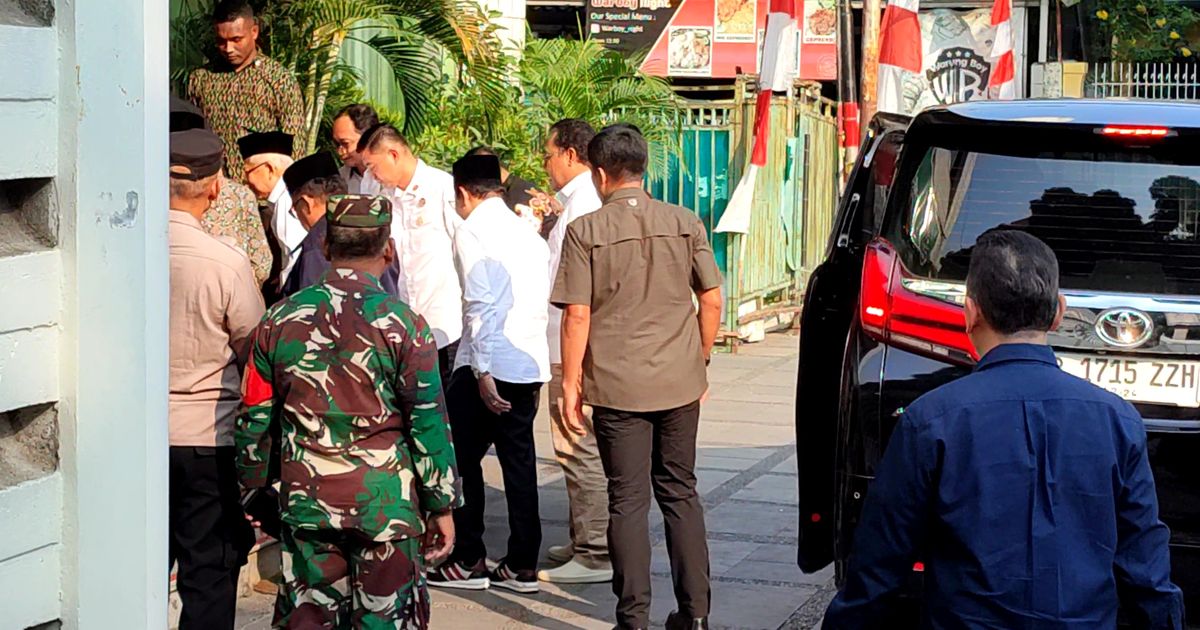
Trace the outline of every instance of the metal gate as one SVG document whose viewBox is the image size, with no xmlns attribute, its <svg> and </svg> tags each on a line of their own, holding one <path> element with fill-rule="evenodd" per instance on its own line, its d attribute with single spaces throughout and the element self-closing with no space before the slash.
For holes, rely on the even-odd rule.
<svg viewBox="0 0 1200 630">
<path fill-rule="evenodd" d="M 1085 83 L 1085 95 L 1090 98 L 1129 98 L 1167 100 L 1200 100 L 1200 68 L 1194 63 L 1112 63 L 1091 64 Z"/>
<path fill-rule="evenodd" d="M 678 152 L 669 147 L 651 145 L 650 150 L 659 154 L 656 158 L 667 163 L 662 177 L 648 179 L 648 189 L 654 198 L 689 208 L 697 214 L 705 225 L 720 269 L 724 274 L 727 268 L 726 235 L 713 232 L 724 211 L 732 191 L 729 177 L 731 146 L 734 126 L 732 122 L 734 102 L 730 101 L 693 102 L 683 105 L 678 112 L 679 143 Z"/>
<path fill-rule="evenodd" d="M 832 223 L 838 191 L 837 129 L 834 103 L 801 86 L 787 96 L 777 96 L 772 103 L 767 165 L 758 172 L 749 232 L 745 234 L 713 234 L 747 161 L 753 137 L 754 98 L 746 98 L 753 83 L 745 80 L 739 83 L 737 100 L 716 102 L 689 102 L 680 109 L 680 157 L 667 147 L 652 147 L 667 164 L 664 175 L 647 181 L 653 197 L 693 209 L 704 222 L 725 280 L 725 329 L 739 337 L 756 337 L 761 331 L 789 323 L 799 308 L 808 275 L 820 259 Z"/>
</svg>

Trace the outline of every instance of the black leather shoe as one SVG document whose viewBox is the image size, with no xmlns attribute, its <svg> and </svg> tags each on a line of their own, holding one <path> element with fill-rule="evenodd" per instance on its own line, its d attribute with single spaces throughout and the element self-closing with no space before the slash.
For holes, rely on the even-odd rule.
<svg viewBox="0 0 1200 630">
<path fill-rule="evenodd" d="M 666 630 L 709 630 L 709 626 L 707 618 L 688 618 L 678 612 L 671 612 L 668 617 L 665 624 Z"/>
</svg>

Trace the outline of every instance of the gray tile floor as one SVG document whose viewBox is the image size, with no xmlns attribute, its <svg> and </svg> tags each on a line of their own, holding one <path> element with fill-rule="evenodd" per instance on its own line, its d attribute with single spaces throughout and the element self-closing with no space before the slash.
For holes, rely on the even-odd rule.
<svg viewBox="0 0 1200 630">
<path fill-rule="evenodd" d="M 832 595 L 831 569 L 807 576 L 794 565 L 797 521 L 793 410 L 796 364 L 796 338 L 779 333 L 758 344 L 741 346 L 737 355 L 716 355 L 711 369 L 712 393 L 702 412 L 698 457 L 699 488 L 705 505 L 713 582 L 712 628 L 766 630 L 811 628 Z M 611 629 L 615 599 L 608 584 L 558 587 L 544 584 L 542 592 L 534 597 L 501 592 L 472 593 L 433 591 L 433 624 L 434 629 L 537 628 L 552 630 Z M 566 541 L 566 495 L 561 472 L 553 459 L 546 413 L 541 413 L 537 425 L 543 535 L 547 545 Z M 652 620 L 659 627 L 674 606 L 660 514 L 656 505 L 651 512 L 653 593 Z M 506 532 L 502 484 L 496 459 L 489 457 L 484 469 L 488 479 L 489 547 L 502 550 Z M 269 628 L 271 597 L 254 595 L 241 601 L 238 626 L 247 630 Z"/>
</svg>

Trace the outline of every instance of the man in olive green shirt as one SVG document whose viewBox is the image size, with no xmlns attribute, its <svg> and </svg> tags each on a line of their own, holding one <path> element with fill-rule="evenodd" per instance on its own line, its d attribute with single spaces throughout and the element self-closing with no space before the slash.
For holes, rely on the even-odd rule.
<svg viewBox="0 0 1200 630">
<path fill-rule="evenodd" d="M 564 409 L 568 425 L 582 430 L 582 400 L 594 406 L 593 421 L 609 486 L 609 549 L 614 570 L 613 589 L 618 598 L 617 619 L 620 629 L 649 627 L 651 553 L 647 518 L 649 495 L 646 489 L 653 471 L 653 490 L 664 516 L 678 611 L 667 618 L 667 630 L 706 629 L 710 602 L 708 558 L 703 512 L 695 487 L 694 465 L 700 401 L 707 389 L 706 366 L 720 321 L 720 277 L 702 222 L 686 209 L 651 199 L 641 187 L 647 160 L 647 145 L 636 127 L 616 124 L 599 132 L 587 147 L 593 180 L 605 206 L 568 224 L 551 303 L 564 309 L 562 341 Z M 693 307 L 693 295 L 699 299 L 699 312 Z"/>
</svg>

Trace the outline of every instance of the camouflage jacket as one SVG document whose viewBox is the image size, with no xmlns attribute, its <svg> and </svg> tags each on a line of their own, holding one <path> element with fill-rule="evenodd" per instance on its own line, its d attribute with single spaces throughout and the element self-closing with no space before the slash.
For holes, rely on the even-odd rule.
<svg viewBox="0 0 1200 630">
<path fill-rule="evenodd" d="M 243 383 L 245 410 L 238 420 L 235 436 L 239 474 L 245 487 L 261 487 L 268 482 L 272 422 L 279 422 L 282 521 L 293 528 L 354 530 L 377 542 L 421 535 L 424 514 L 461 506 L 462 496 L 440 382 L 436 344 L 427 323 L 401 302 L 386 294 L 375 277 L 345 269 L 330 269 L 318 284 L 305 288 L 268 310 L 255 332 Z"/>
</svg>

